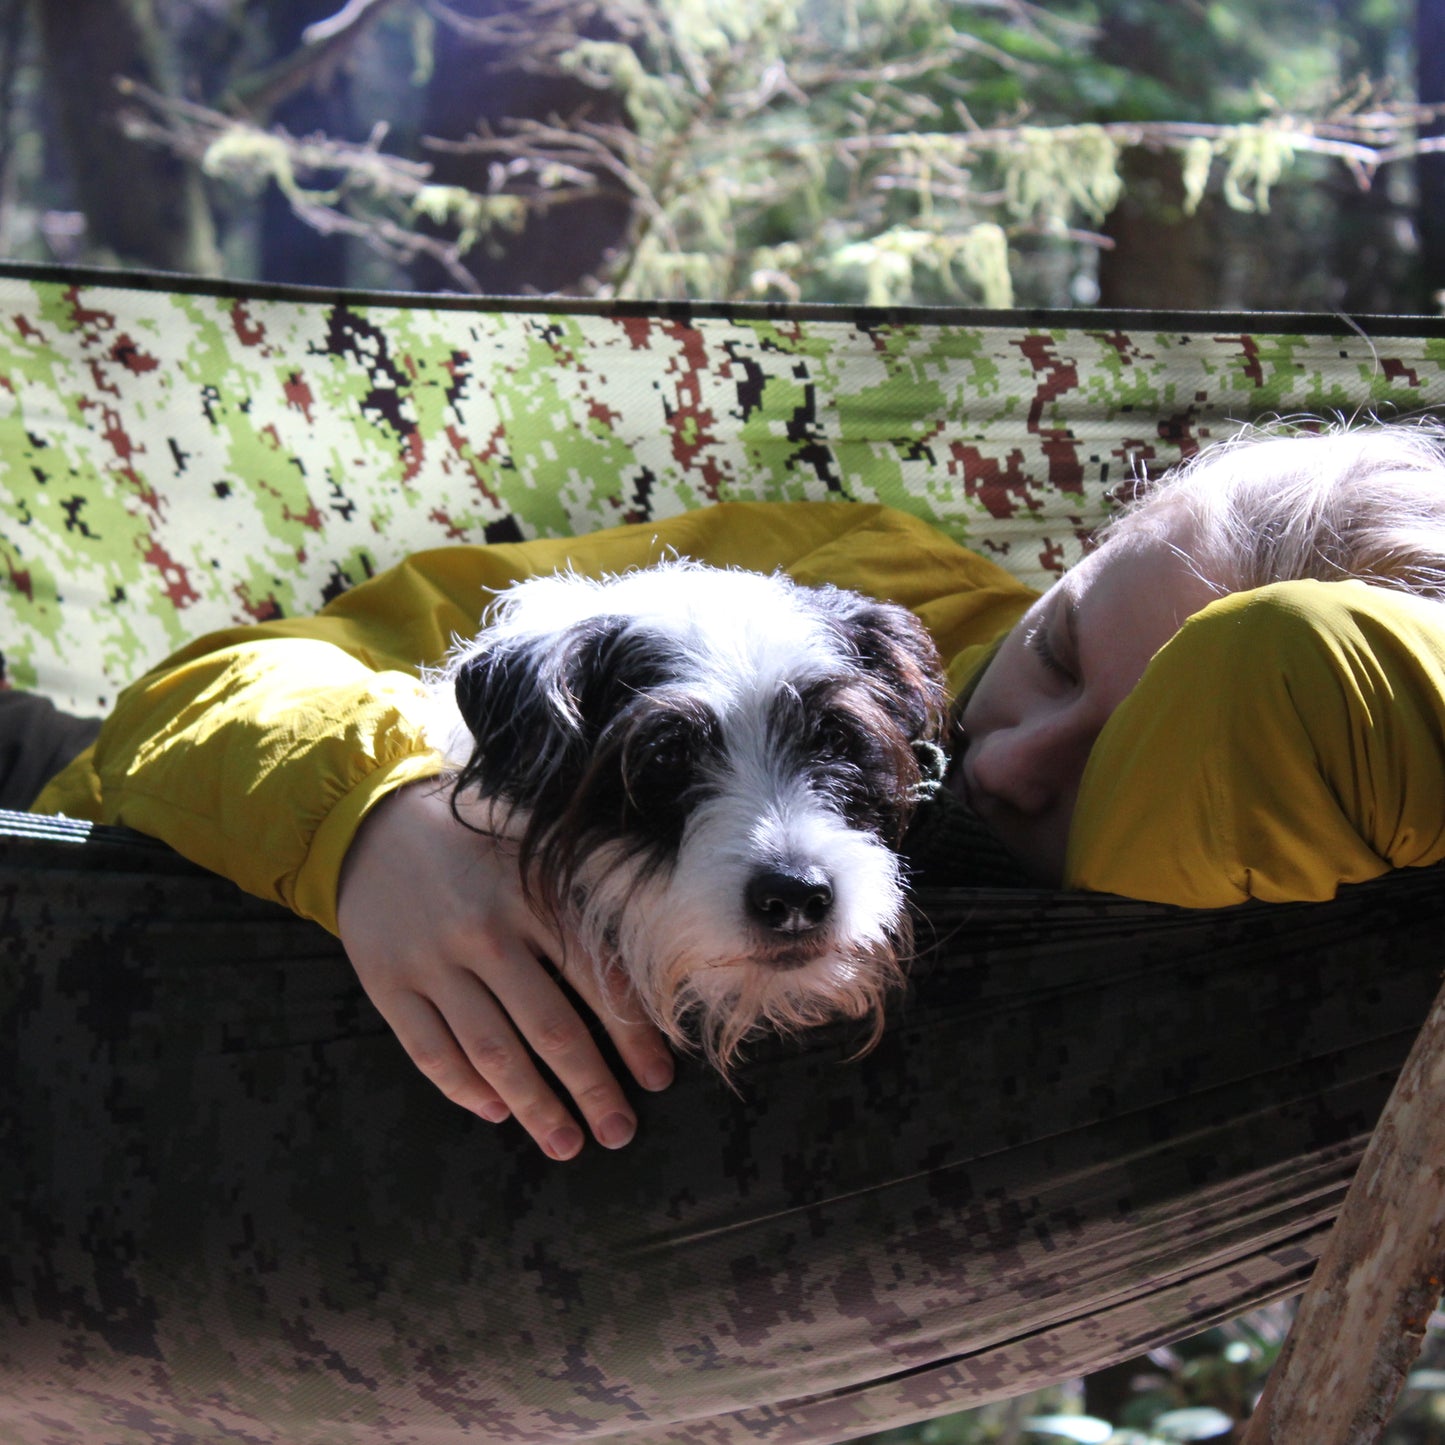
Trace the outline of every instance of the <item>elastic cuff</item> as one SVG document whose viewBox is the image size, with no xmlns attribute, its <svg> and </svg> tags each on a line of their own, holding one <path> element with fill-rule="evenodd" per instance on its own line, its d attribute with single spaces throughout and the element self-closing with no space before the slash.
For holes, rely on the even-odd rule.
<svg viewBox="0 0 1445 1445">
<path fill-rule="evenodd" d="M 382 799 L 403 786 L 442 774 L 446 766 L 439 752 L 424 752 L 407 755 L 373 772 L 340 799 L 316 830 L 306 860 L 296 876 L 293 911 L 320 924 L 334 935 L 339 935 L 337 919 L 337 894 L 341 869 L 350 847 L 367 815 Z"/>
</svg>

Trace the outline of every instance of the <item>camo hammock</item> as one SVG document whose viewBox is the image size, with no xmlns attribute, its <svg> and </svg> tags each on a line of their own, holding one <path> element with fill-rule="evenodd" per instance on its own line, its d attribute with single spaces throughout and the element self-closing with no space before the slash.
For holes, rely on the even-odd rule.
<svg viewBox="0 0 1445 1445">
<path fill-rule="evenodd" d="M 1330 904 L 1189 913 L 1106 898 L 1007 889 L 930 889 L 921 896 L 927 950 L 878 1050 L 857 1062 L 846 1030 L 757 1047 L 736 1095 L 687 1060 L 670 1092 L 638 1099 L 639 1137 L 627 1150 L 552 1165 L 516 1129 L 487 1127 L 441 1099 L 404 1058 L 328 935 L 129 834 L 10 814 L 0 825 L 0 1442 L 229 1442 L 269 1445 L 616 1440 L 632 1445 L 832 1442 L 996 1399 L 1126 1358 L 1301 1288 L 1437 983 L 1445 891 L 1429 870 L 1362 885 Z M 14 268 L 0 272 L 0 636 L 11 680 L 81 712 L 104 711 L 123 682 L 188 638 L 222 624 L 312 610 L 339 590 L 423 546 L 580 532 L 738 497 L 875 499 L 912 510 L 1039 584 L 1073 560 L 1116 487 L 1263 413 L 1419 409 L 1445 402 L 1445 333 L 1429 323 L 1274 316 L 878 312 L 522 304 L 313 293 Z"/>
</svg>

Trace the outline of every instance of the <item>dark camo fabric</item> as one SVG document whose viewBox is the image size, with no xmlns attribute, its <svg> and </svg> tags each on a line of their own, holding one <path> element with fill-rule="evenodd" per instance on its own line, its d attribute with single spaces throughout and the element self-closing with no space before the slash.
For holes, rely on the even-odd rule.
<svg viewBox="0 0 1445 1445">
<path fill-rule="evenodd" d="M 1396 877 L 1327 906 L 1185 914 L 1109 900 L 979 888 L 923 897 L 932 949 L 877 1053 L 855 1063 L 845 1035 L 761 1046 L 737 1096 L 691 1065 L 664 1096 L 638 1098 L 642 1130 L 629 1149 L 554 1166 L 512 1129 L 485 1126 L 444 1102 L 401 1055 L 328 935 L 181 863 L 162 848 L 15 818 L 0 845 L 0 1433 L 2 1445 L 439 1445 L 453 1441 L 830 1442 L 987 1401 L 1122 1358 L 1300 1287 L 1437 983 L 1443 900 L 1435 874 Z M 1445 342 L 1436 327 L 1376 323 L 1369 338 L 1327 318 L 1135 317 L 539 308 L 260 293 L 0 267 L 0 642 L 12 680 L 82 714 L 106 710 L 119 686 L 181 643 L 219 624 L 298 613 L 421 546 L 576 532 L 738 497 L 875 499 L 913 510 L 1037 584 L 1074 559 L 1115 489 L 1266 412 L 1441 405 Z"/>
<path fill-rule="evenodd" d="M 628 1149 L 553 1165 L 512 1129 L 487 1127 L 442 1100 L 402 1055 L 328 935 L 143 843 L 0 840 L 0 1131 L 0 1439 L 9 1444 L 381 1445 L 606 1440 L 652 1445 L 830 1442 L 1007 1395 L 1127 1356 L 1302 1286 L 1382 1103 L 1437 987 L 1445 897 L 1435 873 L 1408 874 L 1357 889 L 1335 904 L 1189 914 L 1113 900 L 1015 890 L 936 892 L 923 900 L 937 938 L 877 1052 L 855 1063 L 841 1034 L 758 1048 L 735 1097 L 695 1065 L 663 1096 L 638 1098 L 642 1130 Z"/>
</svg>

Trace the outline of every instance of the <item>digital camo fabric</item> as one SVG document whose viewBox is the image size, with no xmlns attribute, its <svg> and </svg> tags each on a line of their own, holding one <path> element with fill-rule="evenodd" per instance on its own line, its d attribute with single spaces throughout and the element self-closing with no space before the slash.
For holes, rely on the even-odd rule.
<svg viewBox="0 0 1445 1445">
<path fill-rule="evenodd" d="M 330 595 L 423 546 L 584 532 L 729 499 L 855 498 L 907 508 L 1039 585 L 1073 560 L 1116 489 L 1265 413 L 1426 407 L 1441 402 L 1445 337 L 1356 331 L 1340 319 L 1068 314 L 887 313 L 819 308 L 619 308 L 274 292 L 94 273 L 40 273 L 0 266 L 0 642 L 12 680 L 80 713 L 105 712 L 119 687 L 187 641 L 222 625 L 315 611 Z"/>
<path fill-rule="evenodd" d="M 1125 1357 L 1300 1287 L 1435 988 L 1443 895 L 1433 874 L 1393 877 L 1330 905 L 1189 915 L 1112 900 L 978 889 L 923 898 L 933 950 L 875 1054 L 854 1062 L 846 1035 L 760 1047 L 737 1096 L 690 1064 L 667 1094 L 636 1099 L 643 1126 L 630 1148 L 553 1166 L 511 1129 L 486 1127 L 441 1100 L 402 1055 L 328 935 L 148 845 L 11 817 L 0 841 L 0 1445 L 349 1445 L 610 1440 L 648 1445 L 820 1445 L 986 1401 Z M 1377 322 L 1368 338 L 1338 320 L 605 308 L 308 295 L 0 267 L 0 639 L 11 679 L 82 712 L 104 711 L 119 685 L 214 625 L 300 612 L 423 545 L 577 532 L 734 497 L 855 497 L 910 508 L 1038 584 L 1073 559 L 1115 488 L 1266 412 L 1426 408 L 1441 401 L 1440 328 Z"/>
<path fill-rule="evenodd" d="M 487 1126 L 445 1102 L 405 1059 L 329 935 L 149 845 L 12 814 L 0 820 L 0 1363 L 0 1442 L 10 1445 L 461 1445 L 462 1441 L 644 1445 L 820 1445 L 995 1399 L 1137 1354 L 1301 1287 L 1436 986 L 1445 893 L 1432 869 L 1352 889 L 1336 903 L 1189 913 L 1094 896 L 976 888 L 922 899 L 936 939 L 874 1054 L 854 1061 L 846 1033 L 758 1047 L 735 1096 L 696 1063 L 663 1095 L 636 1098 L 642 1126 L 632 1146 L 554 1165 L 511 1128 Z"/>
</svg>

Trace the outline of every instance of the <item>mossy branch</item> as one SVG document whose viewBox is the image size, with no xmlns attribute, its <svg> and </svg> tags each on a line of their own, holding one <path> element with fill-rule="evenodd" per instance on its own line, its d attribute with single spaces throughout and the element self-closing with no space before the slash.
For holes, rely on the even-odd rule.
<svg viewBox="0 0 1445 1445">
<path fill-rule="evenodd" d="M 854 278 L 862 295 L 892 302 L 916 299 L 921 281 L 951 298 L 1009 303 L 1012 244 L 1039 235 L 1066 245 L 1101 245 L 1097 229 L 1121 195 L 1121 154 L 1138 146 L 1179 155 L 1186 212 L 1213 190 L 1236 209 L 1265 211 L 1274 187 L 1307 157 L 1338 162 L 1366 187 L 1383 166 L 1445 145 L 1416 135 L 1428 111 L 1378 103 L 1370 90 L 1357 91 L 1323 115 L 1264 114 L 1258 121 L 1229 125 L 1183 121 L 1058 124 L 1019 114 L 984 126 L 952 91 L 962 63 L 1029 75 L 1078 39 L 1044 8 L 1017 0 L 991 0 L 1029 46 L 966 34 L 940 0 L 850 0 L 838 8 L 843 35 L 818 30 L 818 9 L 795 0 L 743 0 L 726 12 L 684 0 L 518 0 L 492 17 L 465 17 L 443 0 L 349 0 L 271 80 L 304 83 L 393 5 L 412 4 L 460 41 L 485 45 L 488 63 L 569 76 L 621 103 L 626 121 L 604 124 L 578 114 L 504 123 L 461 140 L 423 139 L 431 151 L 480 157 L 485 179 L 462 186 L 435 187 L 427 163 L 385 152 L 379 132 L 365 145 L 288 134 L 220 111 L 140 92 L 129 130 L 190 158 L 210 175 L 242 188 L 275 182 L 308 224 L 365 236 L 387 255 L 435 254 L 462 285 L 467 251 L 611 184 L 631 196 L 632 225 L 589 286 L 604 295 L 799 295 L 814 281 Z M 270 101 L 278 92 L 268 82 L 246 93 Z"/>
</svg>

